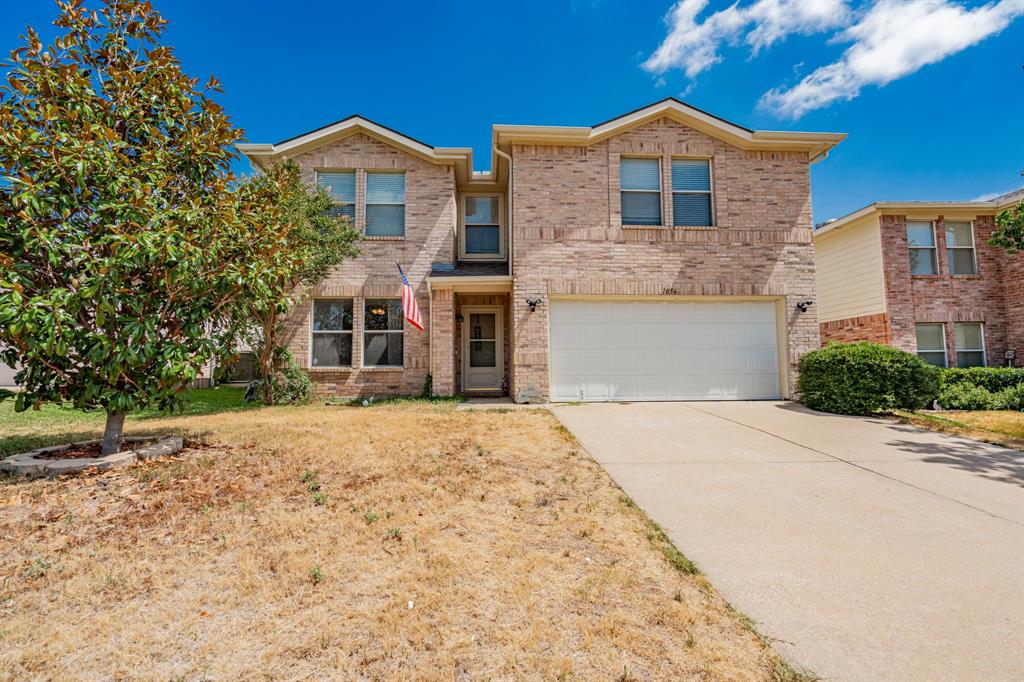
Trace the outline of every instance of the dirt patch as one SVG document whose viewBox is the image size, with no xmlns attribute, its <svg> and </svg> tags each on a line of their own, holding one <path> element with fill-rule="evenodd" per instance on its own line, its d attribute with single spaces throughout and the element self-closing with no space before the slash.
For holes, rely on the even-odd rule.
<svg viewBox="0 0 1024 682">
<path fill-rule="evenodd" d="M 102 441 L 76 444 L 64 449 L 52 449 L 46 450 L 36 455 L 36 459 L 55 460 L 97 458 L 102 456 Z M 136 441 L 126 445 L 122 450 L 136 450 L 156 443 L 158 439 L 150 439 L 141 441 Z"/>
</svg>

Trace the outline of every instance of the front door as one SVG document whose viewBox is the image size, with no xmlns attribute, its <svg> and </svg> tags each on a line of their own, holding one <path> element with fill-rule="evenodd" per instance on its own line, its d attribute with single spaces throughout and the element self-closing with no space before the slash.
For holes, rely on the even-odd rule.
<svg viewBox="0 0 1024 682">
<path fill-rule="evenodd" d="M 469 391 L 480 390 L 501 390 L 503 365 L 502 352 L 502 316 L 500 307 L 464 307 L 463 312 L 463 390 Z"/>
</svg>

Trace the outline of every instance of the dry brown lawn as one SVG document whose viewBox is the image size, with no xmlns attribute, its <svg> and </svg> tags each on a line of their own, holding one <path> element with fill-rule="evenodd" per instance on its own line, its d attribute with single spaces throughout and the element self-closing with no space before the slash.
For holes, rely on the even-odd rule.
<svg viewBox="0 0 1024 682">
<path fill-rule="evenodd" d="M 1007 410 L 999 411 L 946 411 L 935 413 L 898 413 L 899 419 L 920 427 L 1017 449 L 1024 450 L 1024 413 Z"/>
<path fill-rule="evenodd" d="M 135 434 L 170 428 L 203 442 L 179 457 L 85 478 L 0 483 L 0 680 L 199 680 L 402 679 L 789 680 L 794 674 L 701 577 L 676 569 L 653 527 L 547 411 L 457 412 L 450 406 L 407 404 L 361 408 L 321 406 L 271 409 L 135 423 Z"/>
</svg>

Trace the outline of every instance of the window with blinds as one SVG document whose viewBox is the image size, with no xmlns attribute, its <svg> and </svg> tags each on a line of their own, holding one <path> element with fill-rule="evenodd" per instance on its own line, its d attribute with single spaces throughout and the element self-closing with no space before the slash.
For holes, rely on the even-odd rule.
<svg viewBox="0 0 1024 682">
<path fill-rule="evenodd" d="M 671 169 L 673 222 L 674 226 L 709 227 L 714 225 L 712 205 L 710 160 L 705 159 L 673 159 Z"/>
<path fill-rule="evenodd" d="M 977 275 L 977 267 L 972 222 L 946 221 L 945 226 L 948 272 L 952 275 Z"/>
<path fill-rule="evenodd" d="M 464 256 L 483 258 L 489 256 L 495 256 L 500 257 L 503 253 L 499 196 L 464 196 Z"/>
<path fill-rule="evenodd" d="M 366 171 L 366 226 L 365 235 L 370 236 L 405 236 L 405 172 L 390 172 Z"/>
<path fill-rule="evenodd" d="M 346 216 L 350 221 L 355 222 L 356 180 L 355 171 L 343 171 L 321 172 L 317 171 L 316 176 L 317 184 L 328 190 L 334 203 L 328 211 L 329 215 L 335 217 Z"/>
<path fill-rule="evenodd" d="M 656 158 L 636 158 L 622 157 L 620 165 L 620 190 L 622 225 L 657 226 L 662 225 L 661 210 L 661 197 L 660 160 Z"/>
</svg>

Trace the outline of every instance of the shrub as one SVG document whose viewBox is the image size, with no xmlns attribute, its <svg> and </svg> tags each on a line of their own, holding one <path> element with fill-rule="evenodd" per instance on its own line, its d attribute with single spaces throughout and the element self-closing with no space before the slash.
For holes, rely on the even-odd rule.
<svg viewBox="0 0 1024 682">
<path fill-rule="evenodd" d="M 998 367 L 974 367 L 970 368 L 951 368 L 942 370 L 940 381 L 942 385 L 965 383 L 982 387 L 993 393 L 995 393 L 1024 384 L 1024 368 Z"/>
<path fill-rule="evenodd" d="M 258 400 L 262 397 L 269 396 L 269 400 L 267 404 L 276 405 L 299 404 L 309 402 L 313 394 L 313 385 L 305 371 L 298 366 L 290 352 L 286 348 L 280 347 L 273 352 L 273 366 L 270 377 L 270 393 L 263 393 L 263 380 L 254 380 L 248 385 L 243 400 L 248 401 Z"/>
<path fill-rule="evenodd" d="M 952 410 L 984 410 L 1001 409 L 1000 403 L 1004 402 L 1000 398 L 1001 394 L 996 394 L 981 386 L 966 382 L 945 383 L 941 388 L 938 400 L 941 407 Z"/>
<path fill-rule="evenodd" d="M 1004 404 L 1002 409 L 1018 411 L 1024 411 L 1024 382 L 1013 387 L 1006 389 L 1000 393 L 1000 397 Z"/>
<path fill-rule="evenodd" d="M 841 414 L 866 414 L 895 409 L 918 409 L 929 405 L 938 393 L 938 368 L 928 364 L 917 356 L 888 346 L 867 342 L 849 344 L 831 343 L 824 348 L 806 354 L 800 358 L 798 388 L 803 403 L 812 409 Z"/>
</svg>

